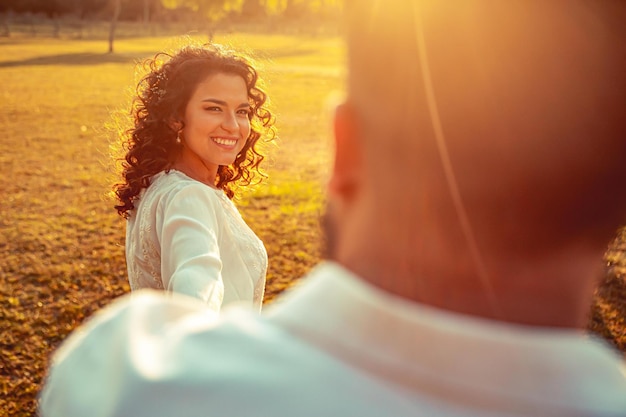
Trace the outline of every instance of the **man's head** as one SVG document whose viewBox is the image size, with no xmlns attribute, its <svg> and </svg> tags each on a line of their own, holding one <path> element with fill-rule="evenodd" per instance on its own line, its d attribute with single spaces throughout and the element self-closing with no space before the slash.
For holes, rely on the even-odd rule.
<svg viewBox="0 0 626 417">
<path fill-rule="evenodd" d="M 478 289 L 496 294 L 519 285 L 530 289 L 548 284 L 531 282 L 510 283 L 510 276 L 534 274 L 513 269 L 517 265 L 546 265 L 549 259 L 576 257 L 591 270 L 590 258 L 600 264 L 602 251 L 618 226 L 626 219 L 626 160 L 626 31 L 622 29 L 626 16 L 626 3 L 612 0 L 587 1 L 471 0 L 438 2 L 423 0 L 385 2 L 370 0 L 346 4 L 349 58 L 348 100 L 338 111 L 335 125 L 337 156 L 330 191 L 330 218 L 337 235 L 333 256 L 369 280 L 387 279 L 379 284 L 425 302 L 446 306 Z M 587 285 L 589 277 L 571 279 L 572 287 Z M 550 266 L 553 275 L 570 269 Z M 401 277 L 404 285 L 388 284 Z"/>
</svg>

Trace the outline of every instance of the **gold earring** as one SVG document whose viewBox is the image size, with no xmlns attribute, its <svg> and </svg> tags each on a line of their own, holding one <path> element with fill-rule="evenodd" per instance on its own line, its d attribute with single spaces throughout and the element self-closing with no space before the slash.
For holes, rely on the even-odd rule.
<svg viewBox="0 0 626 417">
<path fill-rule="evenodd" d="M 180 145 L 182 143 L 182 139 L 181 136 L 182 130 L 179 130 L 177 134 L 176 141 L 176 143 Z"/>
</svg>

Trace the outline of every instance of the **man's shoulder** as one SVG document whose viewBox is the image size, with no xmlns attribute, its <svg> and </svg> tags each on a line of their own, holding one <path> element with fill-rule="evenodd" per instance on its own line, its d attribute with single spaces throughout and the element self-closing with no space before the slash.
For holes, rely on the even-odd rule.
<svg viewBox="0 0 626 417">
<path fill-rule="evenodd" d="M 298 345 L 297 340 L 281 327 L 245 306 L 231 305 L 225 308 L 218 314 L 197 299 L 180 294 L 144 289 L 123 296 L 95 314 L 82 326 L 73 332 L 58 350 L 53 361 L 55 366 L 69 357 L 78 358 L 87 350 L 91 351 L 94 346 L 101 346 L 102 356 L 106 356 L 107 346 L 123 355 L 127 365 L 150 368 L 152 372 L 166 372 L 169 368 L 161 366 L 175 362 L 179 365 L 192 366 L 199 372 L 203 364 L 213 363 L 204 359 L 207 355 L 220 354 L 223 359 L 232 355 L 242 362 L 247 361 L 246 350 L 258 354 L 262 349 L 271 350 L 274 346 Z M 83 359 L 91 361 L 97 366 L 102 357 L 95 358 L 91 352 Z M 150 352 L 149 355 L 135 355 L 139 351 Z M 181 353 L 180 357 L 173 356 L 177 352 Z"/>
<path fill-rule="evenodd" d="M 334 411 L 346 401 L 346 412 L 353 409 L 364 390 L 376 394 L 364 377 L 321 349 L 315 347 L 294 335 L 271 319 L 237 307 L 225 309 L 219 317 L 194 299 L 181 296 L 166 296 L 161 292 L 145 290 L 123 298 L 96 315 L 88 324 L 72 335 L 56 355 L 42 398 L 41 404 L 46 416 L 62 416 L 86 415 L 95 408 L 110 410 L 106 416 L 121 416 L 130 411 L 136 416 L 201 416 L 210 411 L 212 415 L 265 415 L 269 411 L 297 412 L 302 416 Z M 111 411 L 110 407 L 131 407 L 123 410 Z M 181 398 L 187 399 L 184 411 Z"/>
</svg>

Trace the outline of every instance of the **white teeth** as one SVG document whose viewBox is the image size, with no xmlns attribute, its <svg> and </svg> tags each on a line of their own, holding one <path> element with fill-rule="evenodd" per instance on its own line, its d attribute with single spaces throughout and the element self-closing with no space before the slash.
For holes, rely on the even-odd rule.
<svg viewBox="0 0 626 417">
<path fill-rule="evenodd" d="M 237 140 L 231 139 L 227 139 L 216 137 L 215 137 L 211 139 L 214 139 L 212 140 L 219 144 L 227 146 L 233 146 L 236 144 Z"/>
</svg>

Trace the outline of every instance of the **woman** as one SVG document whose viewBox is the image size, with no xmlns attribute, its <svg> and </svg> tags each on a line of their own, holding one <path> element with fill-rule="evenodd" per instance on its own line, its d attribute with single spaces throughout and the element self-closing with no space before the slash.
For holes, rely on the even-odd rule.
<svg viewBox="0 0 626 417">
<path fill-rule="evenodd" d="M 273 117 L 265 107 L 266 95 L 259 86 L 257 72 L 246 59 L 216 46 L 187 46 L 172 55 L 160 53 L 145 63 L 150 72 L 139 82 L 132 112 L 134 126 L 126 133 L 122 183 L 115 186 L 118 213 L 127 219 L 126 244 L 126 257 L 131 289 L 153 288 L 187 294 L 204 300 L 215 312 L 230 302 L 245 302 L 257 309 L 261 309 L 268 255 L 262 243 L 245 223 L 231 200 L 234 196 L 233 185 L 249 185 L 263 157 L 256 148 L 258 140 L 265 134 L 271 140 Z"/>
</svg>

